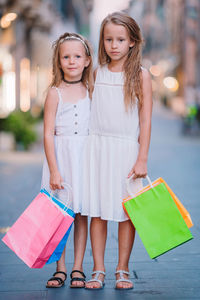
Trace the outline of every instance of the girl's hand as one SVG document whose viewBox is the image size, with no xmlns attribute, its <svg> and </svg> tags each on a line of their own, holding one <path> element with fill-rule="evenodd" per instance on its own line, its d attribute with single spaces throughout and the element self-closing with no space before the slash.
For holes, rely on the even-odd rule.
<svg viewBox="0 0 200 300">
<path fill-rule="evenodd" d="M 128 175 L 128 179 L 129 178 L 134 174 L 133 179 L 140 178 L 145 178 L 147 174 L 147 162 L 145 161 L 137 160 L 134 166 Z"/>
<path fill-rule="evenodd" d="M 63 181 L 63 180 L 59 172 L 53 172 L 51 173 L 50 174 L 50 186 L 51 190 L 61 189 L 65 189 L 64 188 L 61 184 Z"/>
</svg>

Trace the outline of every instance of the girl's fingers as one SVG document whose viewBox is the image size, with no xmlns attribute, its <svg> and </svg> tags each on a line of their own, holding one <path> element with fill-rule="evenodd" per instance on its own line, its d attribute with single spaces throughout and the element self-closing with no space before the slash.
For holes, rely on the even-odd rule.
<svg viewBox="0 0 200 300">
<path fill-rule="evenodd" d="M 64 181 L 61 177 L 61 189 L 64 189 L 64 186 L 62 184 Z"/>
<path fill-rule="evenodd" d="M 54 185 L 50 184 L 50 189 L 52 190 L 56 190 L 56 189 Z"/>
<path fill-rule="evenodd" d="M 140 178 L 145 178 L 147 174 L 145 173 L 138 174 L 136 173 L 133 178 L 133 179 Z"/>
<path fill-rule="evenodd" d="M 134 173 L 133 180 L 137 178 L 139 177 L 137 176 L 139 175 L 135 174 Z"/>
<path fill-rule="evenodd" d="M 50 184 L 50 186 L 51 190 L 62 189 L 63 189 L 63 185 L 62 187 L 61 184 Z"/>
<path fill-rule="evenodd" d="M 137 178 L 145 178 L 147 174 L 146 172 L 138 172 L 134 169 L 133 169 L 129 172 L 128 177 L 129 179 L 134 173 L 133 180 L 135 180 Z"/>
<path fill-rule="evenodd" d="M 63 180 L 61 180 L 60 184 L 56 185 L 58 186 L 58 189 L 64 189 L 64 185 L 62 185 Z"/>
<path fill-rule="evenodd" d="M 57 185 L 57 189 L 62 189 L 62 188 L 61 184 L 57 184 L 56 187 Z"/>
<path fill-rule="evenodd" d="M 133 170 L 131 170 L 128 175 L 128 178 L 130 178 L 133 174 L 134 173 Z"/>
</svg>

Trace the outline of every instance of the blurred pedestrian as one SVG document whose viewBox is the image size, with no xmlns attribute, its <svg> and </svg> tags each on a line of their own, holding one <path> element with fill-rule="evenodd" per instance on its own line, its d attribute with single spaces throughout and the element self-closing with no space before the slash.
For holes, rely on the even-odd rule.
<svg viewBox="0 0 200 300">
<path fill-rule="evenodd" d="M 54 43 L 53 64 L 53 78 L 46 98 L 44 110 L 44 147 L 46 156 L 43 167 L 42 187 L 53 190 L 59 190 L 64 188 L 64 181 L 72 186 L 73 194 L 73 209 L 76 214 L 75 220 L 74 239 L 74 264 L 71 274 L 71 287 L 84 287 L 85 283 L 85 278 L 82 265 L 86 246 L 87 236 L 87 216 L 82 216 L 82 192 L 81 187 L 82 179 L 81 175 L 82 165 L 82 156 L 85 143 L 88 132 L 90 112 L 91 94 L 93 83 L 93 68 L 92 63 L 91 48 L 87 40 L 80 35 L 73 33 L 65 33 Z M 57 288 L 63 286 L 67 277 L 65 261 L 65 249 L 60 259 L 57 263 L 56 271 L 48 281 L 46 287 L 51 288 Z"/>
<path fill-rule="evenodd" d="M 92 100 L 90 132 L 86 149 L 86 166 L 84 198 L 85 198 L 83 212 L 87 212 L 92 217 L 90 228 L 91 240 L 94 263 L 92 278 L 86 284 L 86 289 L 103 289 L 105 273 L 104 256 L 107 234 L 107 220 L 119 222 L 118 233 L 118 242 L 119 252 L 118 264 L 116 268 L 116 289 L 133 289 L 133 284 L 129 277 L 129 270 L 128 265 L 135 235 L 135 229 L 122 208 L 122 199 L 128 196 L 125 183 L 127 176 L 129 177 L 134 173 L 132 184 L 133 192 L 138 192 L 142 187 L 142 177 L 147 176 L 147 161 L 150 139 L 152 104 L 152 96 L 151 79 L 147 70 L 141 67 L 141 53 L 142 39 L 139 26 L 128 14 L 117 12 L 107 16 L 103 21 L 101 26 L 98 56 L 99 66 L 95 71 L 95 85 Z"/>
</svg>

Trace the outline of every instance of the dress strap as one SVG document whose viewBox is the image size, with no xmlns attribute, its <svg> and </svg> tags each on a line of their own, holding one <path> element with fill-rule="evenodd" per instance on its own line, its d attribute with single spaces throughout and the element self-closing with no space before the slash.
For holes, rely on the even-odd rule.
<svg viewBox="0 0 200 300">
<path fill-rule="evenodd" d="M 51 88 L 55 88 L 57 92 L 58 96 L 58 101 L 57 110 L 57 114 L 61 111 L 62 103 L 63 103 L 62 98 L 62 97 L 61 93 L 58 87 L 54 86 Z"/>
<path fill-rule="evenodd" d="M 62 96 L 60 91 L 59 88 L 55 87 L 56 90 L 58 94 L 59 102 L 60 103 L 61 102 L 62 104 Z"/>
</svg>

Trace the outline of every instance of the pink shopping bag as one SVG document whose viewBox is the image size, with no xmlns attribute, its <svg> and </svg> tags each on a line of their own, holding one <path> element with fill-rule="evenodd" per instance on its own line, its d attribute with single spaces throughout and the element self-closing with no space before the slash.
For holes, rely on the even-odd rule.
<svg viewBox="0 0 200 300">
<path fill-rule="evenodd" d="M 10 229 L 2 240 L 11 250 L 31 268 L 42 268 L 48 260 L 62 239 L 74 220 L 74 218 L 68 214 L 53 202 L 46 194 L 41 191 L 26 209 Z"/>
</svg>

